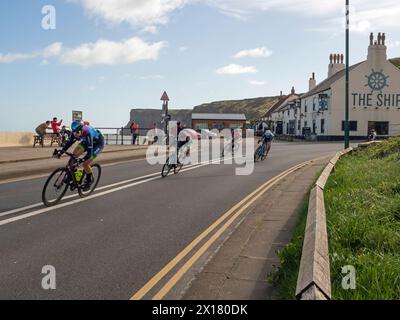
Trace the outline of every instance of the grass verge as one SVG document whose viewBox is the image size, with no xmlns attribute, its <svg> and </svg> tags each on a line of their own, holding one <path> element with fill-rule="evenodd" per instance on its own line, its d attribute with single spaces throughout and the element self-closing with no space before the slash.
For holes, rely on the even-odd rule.
<svg viewBox="0 0 400 320">
<path fill-rule="evenodd" d="M 348 299 L 355 300 L 400 299 L 400 179 L 400 138 L 396 137 L 366 149 L 354 152 L 341 158 L 329 179 L 324 192 L 329 242 L 329 249 L 331 266 L 332 298 L 339 300 Z M 303 242 L 308 206 L 308 197 L 303 202 L 299 212 L 299 220 L 292 241 L 279 253 L 280 263 L 278 270 L 269 276 L 269 281 L 275 286 L 278 299 L 294 299 Z M 344 290 L 341 282 L 346 282 L 346 273 L 342 273 L 342 268 L 346 266 L 353 266 L 355 271 L 355 289 Z"/>
<path fill-rule="evenodd" d="M 331 265 L 332 299 L 391 299 L 400 299 L 400 179 L 400 165 L 399 160 L 400 138 L 392 138 L 382 143 L 343 157 L 337 164 L 335 172 L 330 176 L 324 192 L 329 240 L 329 248 Z M 342 286 L 346 274 L 342 274 L 342 268 L 347 265 L 355 267 L 355 289 L 344 290 Z"/>
</svg>

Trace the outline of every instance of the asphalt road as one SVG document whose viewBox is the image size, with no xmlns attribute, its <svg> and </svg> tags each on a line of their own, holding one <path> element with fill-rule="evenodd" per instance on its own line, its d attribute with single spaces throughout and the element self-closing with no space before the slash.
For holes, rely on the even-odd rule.
<svg viewBox="0 0 400 320">
<path fill-rule="evenodd" d="M 235 165 L 221 164 L 209 164 L 196 167 L 188 167 L 177 175 L 171 175 L 164 179 L 160 178 L 161 165 L 151 166 L 144 160 L 121 163 L 104 167 L 102 179 L 95 197 L 82 201 L 72 198 L 65 200 L 61 206 L 53 209 L 45 209 L 41 204 L 41 192 L 46 178 L 39 178 L 0 185 L 0 299 L 129 299 L 200 234 L 224 213 L 262 184 L 287 169 L 307 160 L 332 154 L 342 148 L 342 144 L 332 143 L 275 143 L 267 160 L 256 164 L 253 174 L 246 176 L 235 176 Z M 42 289 L 42 268 L 47 265 L 55 266 L 56 274 L 56 290 L 46 290 Z M 164 278 L 143 298 L 151 298 Z"/>
</svg>

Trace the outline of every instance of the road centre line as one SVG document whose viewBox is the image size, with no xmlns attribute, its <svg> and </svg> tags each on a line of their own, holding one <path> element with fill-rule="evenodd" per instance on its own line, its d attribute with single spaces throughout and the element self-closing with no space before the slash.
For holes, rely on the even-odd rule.
<svg viewBox="0 0 400 320">
<path fill-rule="evenodd" d="M 195 254 L 167 283 L 152 299 L 162 299 L 190 267 L 201 255 L 219 236 L 245 209 L 276 183 L 291 173 L 319 159 L 318 157 L 317 159 L 309 160 L 290 168 L 269 180 L 251 193 L 230 209 L 219 218 L 204 231 L 185 248 L 162 269 L 155 275 L 140 289 L 129 299 L 132 300 L 140 300 L 155 286 L 184 258 L 205 238 L 213 231 L 217 229 L 222 222 L 224 221 L 249 200 L 251 201 L 241 209 L 221 227 L 221 232 L 217 231 L 218 236 L 214 237 L 214 236 L 199 249 L 200 254 Z M 255 195 L 260 192 L 262 192 L 259 196 Z M 320 158 L 325 158 L 325 156 Z"/>
<path fill-rule="evenodd" d="M 245 210 L 263 195 L 263 194 L 288 175 L 297 170 L 305 166 L 305 163 L 288 172 L 274 181 L 263 189 L 254 197 L 249 201 L 234 214 L 222 227 L 217 230 L 203 246 L 197 251 L 192 256 L 170 279 L 160 290 L 157 294 L 153 296 L 152 300 L 161 300 L 176 284 L 183 276 L 194 264 L 206 251 L 222 234 Z"/>
</svg>

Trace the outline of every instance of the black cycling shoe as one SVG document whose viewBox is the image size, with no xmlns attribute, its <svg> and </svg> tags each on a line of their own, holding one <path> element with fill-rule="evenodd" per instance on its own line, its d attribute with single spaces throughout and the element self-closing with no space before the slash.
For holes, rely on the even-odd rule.
<svg viewBox="0 0 400 320">
<path fill-rule="evenodd" d="M 91 175 L 87 175 L 85 181 L 84 185 L 82 189 L 84 191 L 89 191 L 93 181 L 93 176 Z"/>
</svg>

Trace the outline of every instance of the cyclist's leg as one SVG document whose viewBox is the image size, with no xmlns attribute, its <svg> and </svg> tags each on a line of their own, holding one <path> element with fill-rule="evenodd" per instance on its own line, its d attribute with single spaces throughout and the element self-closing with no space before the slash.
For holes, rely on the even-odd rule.
<svg viewBox="0 0 400 320">
<path fill-rule="evenodd" d="M 268 153 L 270 150 L 272 145 L 272 141 L 269 141 L 268 144 Z"/>
<path fill-rule="evenodd" d="M 86 150 L 87 149 L 84 143 L 83 144 L 82 142 L 78 144 L 74 150 L 73 153 L 75 157 L 80 157 Z"/>
<path fill-rule="evenodd" d="M 92 168 L 91 166 L 93 162 L 97 157 L 103 150 L 104 146 L 104 141 L 101 140 L 93 146 L 93 155 L 87 160 L 83 163 L 83 167 L 86 174 L 85 189 L 85 191 L 89 189 L 93 181 L 93 175 Z"/>
<path fill-rule="evenodd" d="M 179 152 L 182 147 L 186 144 L 186 141 L 179 141 L 179 139 L 177 143 L 176 158 L 176 163 L 179 164 Z"/>
</svg>

